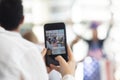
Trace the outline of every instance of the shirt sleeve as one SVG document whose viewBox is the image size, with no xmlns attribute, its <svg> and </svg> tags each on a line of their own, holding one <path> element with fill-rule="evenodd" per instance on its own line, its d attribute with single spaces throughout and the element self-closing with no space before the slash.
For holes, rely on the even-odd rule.
<svg viewBox="0 0 120 80">
<path fill-rule="evenodd" d="M 71 75 L 65 75 L 62 80 L 75 80 L 75 78 Z"/>
</svg>

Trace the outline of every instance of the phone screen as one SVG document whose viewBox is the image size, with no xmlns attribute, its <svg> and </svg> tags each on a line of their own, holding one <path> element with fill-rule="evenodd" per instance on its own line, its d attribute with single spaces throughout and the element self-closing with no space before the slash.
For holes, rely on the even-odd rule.
<svg viewBox="0 0 120 80">
<path fill-rule="evenodd" d="M 67 62 L 67 55 L 66 40 L 66 34 L 65 27 L 64 23 L 54 23 L 50 24 L 46 24 L 44 28 L 45 38 L 45 45 L 47 49 L 46 58 L 46 62 L 49 67 L 49 64 L 52 64 L 59 65 L 59 64 L 55 59 L 56 56 L 61 55 Z"/>
<path fill-rule="evenodd" d="M 52 51 L 48 54 L 50 55 L 66 54 L 64 53 L 66 53 L 65 48 L 65 43 L 64 39 L 65 41 L 64 33 L 64 29 L 61 29 L 57 30 L 48 30 L 46 31 L 46 35 L 47 39 L 46 37 L 47 41 L 46 39 L 47 50 L 48 49 Z"/>
</svg>

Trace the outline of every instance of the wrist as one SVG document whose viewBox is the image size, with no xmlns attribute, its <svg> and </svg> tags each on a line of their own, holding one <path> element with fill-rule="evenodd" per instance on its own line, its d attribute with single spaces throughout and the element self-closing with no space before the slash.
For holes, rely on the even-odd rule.
<svg viewBox="0 0 120 80">
<path fill-rule="evenodd" d="M 64 75 L 62 79 L 63 80 L 75 80 L 73 75 L 69 74 L 65 75 Z"/>
</svg>

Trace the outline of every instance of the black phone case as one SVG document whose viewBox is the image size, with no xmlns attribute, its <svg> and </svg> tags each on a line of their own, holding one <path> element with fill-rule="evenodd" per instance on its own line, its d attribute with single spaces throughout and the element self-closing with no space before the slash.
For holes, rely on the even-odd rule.
<svg viewBox="0 0 120 80">
<path fill-rule="evenodd" d="M 55 57 L 59 55 L 60 55 L 67 61 L 68 61 L 67 50 L 67 45 L 66 40 L 67 42 L 66 37 L 66 33 L 65 24 L 63 23 L 49 23 L 47 24 L 44 25 L 44 30 L 45 38 L 44 36 L 45 40 L 45 47 L 47 48 L 47 43 L 46 42 L 47 40 L 46 33 L 47 35 L 46 31 L 53 30 L 59 30 L 63 29 L 64 31 L 64 44 L 65 50 L 65 54 L 59 54 L 55 55 L 49 53 L 51 53 L 50 49 L 47 49 L 47 53 L 46 53 L 45 57 L 46 65 L 49 66 L 50 64 L 59 65 L 58 61 L 55 60 Z M 49 55 L 48 56 L 48 54 L 49 54 Z"/>
</svg>

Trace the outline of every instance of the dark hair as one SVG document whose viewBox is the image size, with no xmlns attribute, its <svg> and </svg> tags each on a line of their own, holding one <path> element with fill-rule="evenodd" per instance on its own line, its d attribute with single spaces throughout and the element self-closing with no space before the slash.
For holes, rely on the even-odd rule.
<svg viewBox="0 0 120 80">
<path fill-rule="evenodd" d="M 23 17 L 23 10 L 22 1 L 20 0 L 1 0 L 0 3 L 0 25 L 7 30 L 12 30 L 17 29 L 20 22 Z"/>
</svg>

